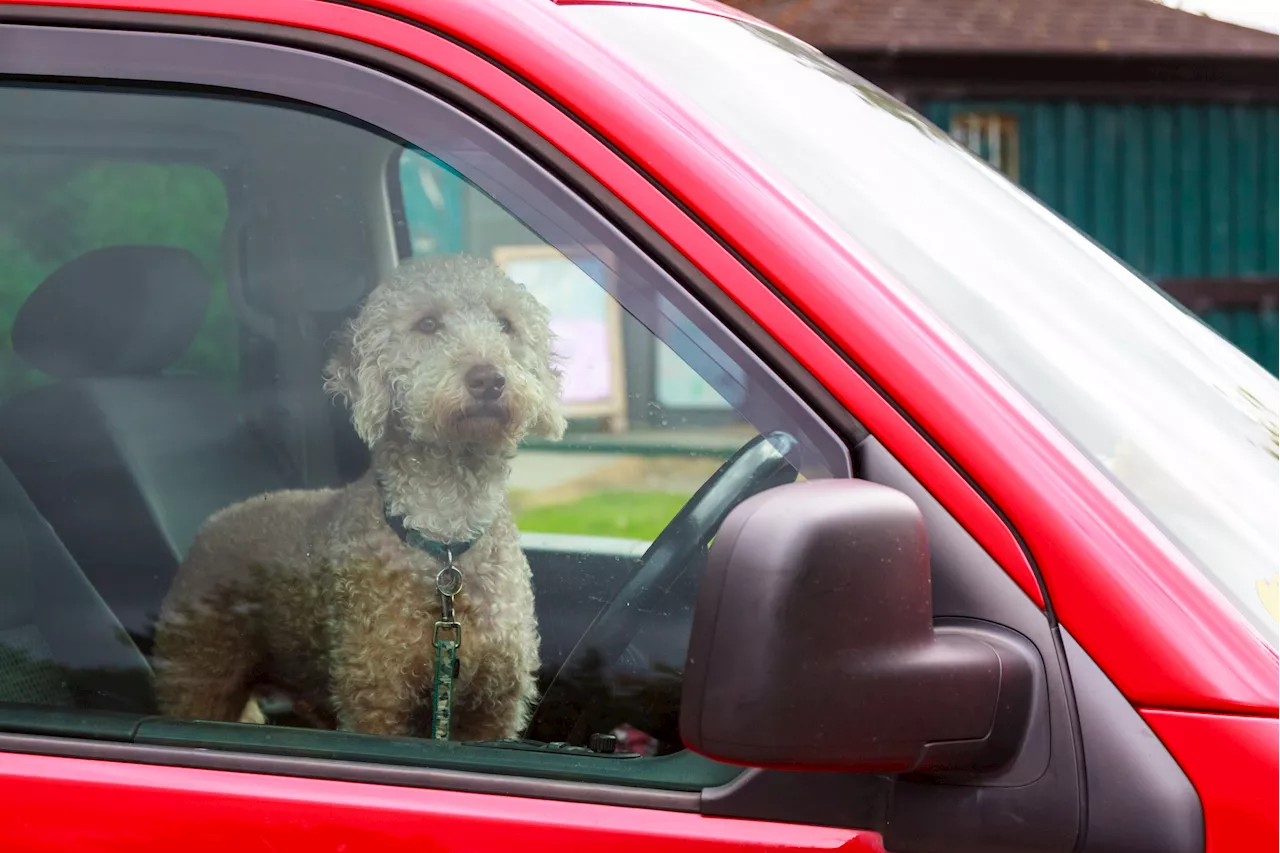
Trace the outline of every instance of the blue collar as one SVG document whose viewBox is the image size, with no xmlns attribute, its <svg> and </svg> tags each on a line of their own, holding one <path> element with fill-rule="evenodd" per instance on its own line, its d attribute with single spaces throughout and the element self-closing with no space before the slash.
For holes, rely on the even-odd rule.
<svg viewBox="0 0 1280 853">
<path fill-rule="evenodd" d="M 384 519 L 402 542 L 410 547 L 414 548 L 448 564 L 462 555 L 484 534 L 483 530 L 470 540 L 450 542 L 430 539 L 417 529 L 406 527 L 402 516 L 391 514 L 388 508 L 384 485 L 379 477 L 377 486 L 382 504 Z"/>
<path fill-rule="evenodd" d="M 447 563 L 451 563 L 468 550 L 478 539 L 480 535 L 470 540 L 449 542 L 430 539 L 416 529 L 405 527 L 402 516 L 389 514 L 384 503 L 384 517 L 388 524 L 403 543 Z"/>
</svg>

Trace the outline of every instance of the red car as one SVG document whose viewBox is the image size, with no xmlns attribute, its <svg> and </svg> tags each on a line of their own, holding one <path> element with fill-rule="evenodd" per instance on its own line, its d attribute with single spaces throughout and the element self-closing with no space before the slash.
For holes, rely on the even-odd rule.
<svg viewBox="0 0 1280 853">
<path fill-rule="evenodd" d="M 1276 849 L 1277 791 L 1277 382 L 1221 338 L 910 110 L 793 38 L 709 1 L 8 0 L 0 8 L 0 321 L 8 329 L 0 384 L 0 848 L 7 851 L 774 850 L 1238 852 Z M 320 382 L 332 336 L 381 276 L 407 257 L 454 251 L 490 258 L 546 302 L 565 348 L 569 434 L 562 445 L 528 443 L 512 462 L 511 498 L 532 572 L 541 640 L 541 698 L 523 740 L 451 744 L 311 728 L 287 697 L 260 705 L 269 725 L 164 718 L 156 710 L 151 671 L 154 618 L 197 527 L 221 506 L 276 488 L 325 488 L 361 475 L 369 456 Z"/>
</svg>

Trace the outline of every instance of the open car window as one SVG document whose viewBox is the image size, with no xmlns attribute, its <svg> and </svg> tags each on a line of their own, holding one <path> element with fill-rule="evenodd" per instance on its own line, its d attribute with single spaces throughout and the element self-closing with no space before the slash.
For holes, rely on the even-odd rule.
<svg viewBox="0 0 1280 853">
<path fill-rule="evenodd" d="M 181 746 L 697 789 L 737 773 L 681 751 L 677 733 L 680 678 L 705 548 L 723 514 L 753 492 L 794 479 L 850 476 L 849 452 L 798 396 L 663 269 L 528 157 L 448 104 L 372 74 L 346 90 L 304 74 L 283 74 L 260 94 L 19 83 L 0 84 L 0 174 L 36 175 L 0 206 L 5 385 L 0 392 L 0 532 L 9 558 L 0 572 L 0 728 Z M 449 745 L 436 740 L 441 566 L 456 565 L 464 579 L 450 602 L 460 626 Z M 42 150 L 46 171 L 28 169 L 32 150 Z"/>
</svg>

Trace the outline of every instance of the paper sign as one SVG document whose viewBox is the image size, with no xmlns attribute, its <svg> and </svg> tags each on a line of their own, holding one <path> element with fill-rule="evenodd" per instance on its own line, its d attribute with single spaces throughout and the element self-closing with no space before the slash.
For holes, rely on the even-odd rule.
<svg viewBox="0 0 1280 853">
<path fill-rule="evenodd" d="M 556 359 L 563 372 L 563 401 L 571 416 L 580 414 L 625 415 L 625 381 L 622 361 L 621 316 L 617 304 L 602 287 L 607 271 L 603 263 L 593 258 L 574 262 L 549 246 L 506 246 L 494 250 L 494 259 L 513 280 L 525 286 L 550 312 Z"/>
</svg>

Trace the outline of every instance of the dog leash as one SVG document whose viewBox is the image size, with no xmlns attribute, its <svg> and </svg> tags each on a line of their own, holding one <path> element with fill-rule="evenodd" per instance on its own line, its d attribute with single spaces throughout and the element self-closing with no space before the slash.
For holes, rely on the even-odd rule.
<svg viewBox="0 0 1280 853">
<path fill-rule="evenodd" d="M 460 673 L 458 654 L 462 640 L 462 627 L 455 617 L 454 598 L 461 590 L 464 576 L 455 564 L 455 558 L 466 552 L 476 540 L 449 542 L 430 539 L 416 529 L 406 527 L 401 517 L 388 513 L 384 502 L 384 518 L 402 542 L 445 563 L 435 578 L 436 589 L 441 599 L 441 619 L 434 624 L 433 643 L 435 651 L 432 697 L 432 739 L 446 740 L 450 738 L 454 683 Z"/>
<path fill-rule="evenodd" d="M 454 606 L 454 597 L 462 588 L 463 577 L 461 571 L 454 565 L 452 548 L 444 546 L 446 565 L 436 576 L 436 587 L 441 599 L 442 611 L 440 620 L 434 624 L 433 639 L 436 656 L 433 686 L 433 717 L 432 738 L 439 740 L 449 740 L 453 701 L 453 685 L 460 672 L 460 662 L 457 656 L 462 640 L 462 625 L 455 619 Z"/>
</svg>

